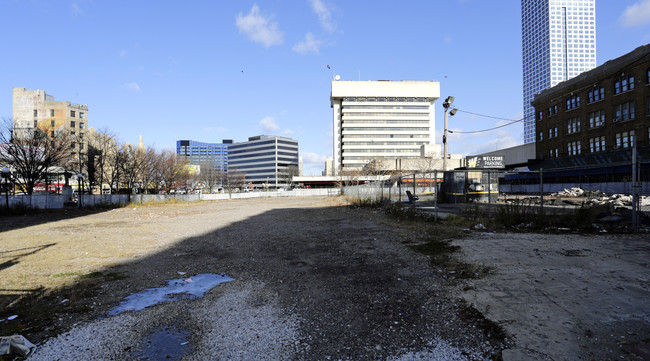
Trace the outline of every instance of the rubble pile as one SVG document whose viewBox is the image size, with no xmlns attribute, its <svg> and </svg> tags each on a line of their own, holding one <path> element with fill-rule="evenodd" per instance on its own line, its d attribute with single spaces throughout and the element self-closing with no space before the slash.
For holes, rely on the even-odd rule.
<svg viewBox="0 0 650 361">
<path fill-rule="evenodd" d="M 612 205 L 615 207 L 628 207 L 632 206 L 633 197 L 630 195 L 618 194 L 608 195 L 598 190 L 592 191 L 586 190 L 576 187 L 569 189 L 565 189 L 560 192 L 551 193 L 551 197 L 582 197 L 587 198 L 584 203 L 588 205 Z M 650 197 L 646 196 L 641 196 L 639 201 L 641 206 L 650 206 Z"/>
</svg>

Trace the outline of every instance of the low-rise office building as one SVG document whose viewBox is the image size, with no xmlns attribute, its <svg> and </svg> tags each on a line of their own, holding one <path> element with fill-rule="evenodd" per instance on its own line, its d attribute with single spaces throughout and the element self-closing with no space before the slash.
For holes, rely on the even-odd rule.
<svg viewBox="0 0 650 361">
<path fill-rule="evenodd" d="M 228 176 L 232 179 L 237 174 L 243 174 L 246 184 L 263 188 L 281 188 L 291 183 L 292 177 L 298 175 L 299 169 L 299 152 L 298 141 L 290 138 L 275 136 L 262 135 L 251 137 L 245 142 L 232 143 L 228 150 Z"/>
</svg>

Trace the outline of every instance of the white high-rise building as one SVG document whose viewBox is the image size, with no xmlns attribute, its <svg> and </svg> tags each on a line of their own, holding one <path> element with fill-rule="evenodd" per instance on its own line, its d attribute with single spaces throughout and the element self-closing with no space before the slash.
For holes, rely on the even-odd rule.
<svg viewBox="0 0 650 361">
<path fill-rule="evenodd" d="M 435 146 L 435 100 L 440 97 L 440 84 L 435 81 L 340 81 L 336 80 L 332 82 L 331 105 L 333 112 L 333 167 L 334 175 L 338 175 L 341 170 L 360 170 L 369 162 L 374 160 L 397 165 L 400 159 L 420 158 L 422 145 Z"/>
<path fill-rule="evenodd" d="M 567 80 L 596 67 L 596 28 L 595 0 L 521 0 L 522 16 L 523 74 L 524 127 L 524 142 L 528 143 L 536 141 L 535 122 L 538 116 L 530 104 L 536 94 L 563 81 Z"/>
</svg>

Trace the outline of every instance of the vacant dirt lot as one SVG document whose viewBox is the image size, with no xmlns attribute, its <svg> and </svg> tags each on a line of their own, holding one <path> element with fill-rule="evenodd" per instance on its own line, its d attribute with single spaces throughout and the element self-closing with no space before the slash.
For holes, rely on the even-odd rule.
<svg viewBox="0 0 650 361">
<path fill-rule="evenodd" d="M 546 301 L 520 294 L 516 283 L 504 294 L 518 303 L 506 318 L 493 314 L 516 337 L 514 345 L 458 300 L 462 293 L 490 316 L 504 298 L 481 296 L 484 291 L 496 297 L 503 294 L 492 292 L 508 273 L 507 282 L 535 282 L 527 269 L 539 265 L 500 259 L 497 246 L 513 242 L 518 246 L 504 250 L 511 257 L 532 257 L 526 244 L 539 236 L 527 235 L 515 243 L 512 238 L 471 233 L 462 242 L 478 235 L 474 241 L 461 244 L 469 261 L 494 266 L 494 274 L 480 280 L 456 280 L 454 272 L 431 265 L 428 257 L 410 250 L 407 245 L 418 244 L 440 230 L 428 225 L 399 222 L 374 211 L 344 207 L 340 198 L 269 198 L 126 208 L 91 214 L 54 215 L 0 219 L 0 306 L 0 328 L 4 333 L 17 332 L 40 345 L 34 359 L 73 358 L 100 359 L 140 359 L 153 356 L 161 330 L 179 336 L 184 349 L 166 351 L 169 358 L 248 360 L 252 359 L 349 360 L 379 359 L 398 360 L 483 359 L 511 346 L 516 352 L 539 349 L 534 333 L 551 340 L 574 339 L 530 321 L 528 303 L 537 305 Z M 218 285 L 201 299 L 185 299 L 111 317 L 106 314 L 129 294 L 166 284 L 166 280 L 189 277 L 201 273 L 224 273 L 236 280 Z M 616 252 L 615 257 L 633 273 L 616 272 L 617 279 L 637 286 L 628 298 L 647 297 L 648 263 L 628 260 Z M 609 264 L 608 241 L 581 247 L 565 246 L 572 238 L 549 239 L 537 249 L 541 252 L 555 252 L 544 249 L 560 242 L 570 253 L 584 248 L 600 257 L 592 260 L 594 267 Z M 634 305 L 635 335 L 624 334 L 638 344 L 647 336 L 648 309 L 643 300 L 619 305 L 624 308 Z M 605 358 L 633 357 L 622 352 L 619 333 L 606 340 Z M 599 359 L 576 345 L 567 359 Z M 588 331 L 569 329 L 569 333 L 581 332 L 605 338 L 595 325 Z M 558 297 L 548 303 L 560 303 L 564 309 L 581 309 L 582 304 L 562 304 Z M 644 259 L 648 260 L 648 246 L 637 249 Z M 557 277 L 566 277 L 561 266 L 553 267 Z M 589 312 L 580 312 L 573 315 L 580 320 Z M 552 309 L 545 315 L 552 320 L 556 315 Z M 518 354 L 505 352 L 505 357 L 513 357 Z M 68 331 L 57 339 L 49 337 Z"/>
</svg>

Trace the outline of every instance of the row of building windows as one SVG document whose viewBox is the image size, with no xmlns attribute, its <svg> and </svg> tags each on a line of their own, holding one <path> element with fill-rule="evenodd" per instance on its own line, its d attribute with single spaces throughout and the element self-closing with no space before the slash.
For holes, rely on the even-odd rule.
<svg viewBox="0 0 650 361">
<path fill-rule="evenodd" d="M 635 76 L 627 74 L 617 78 L 614 82 L 614 93 L 618 94 L 633 90 L 635 86 L 634 77 Z M 617 115 L 615 121 L 633 119 L 634 103 L 630 102 L 617 106 Z M 603 86 L 596 86 L 588 91 L 588 103 L 592 103 L 605 99 L 605 90 Z M 566 100 L 566 109 L 571 110 L 580 107 L 580 95 L 573 95 Z M 548 116 L 557 114 L 557 106 L 548 109 Z M 647 69 L 646 76 L 646 83 L 650 85 L 650 69 Z M 538 120 L 542 120 L 545 112 L 539 111 L 538 114 Z"/>
<path fill-rule="evenodd" d="M 345 127 L 344 131 L 345 130 L 350 131 L 425 131 L 429 132 L 429 127 Z"/>
<path fill-rule="evenodd" d="M 393 112 L 346 112 L 344 116 L 390 116 L 413 117 L 428 117 L 430 113 L 415 113 Z"/>
<path fill-rule="evenodd" d="M 427 124 L 430 122 L 427 120 L 391 120 L 369 119 L 344 119 L 343 122 L 344 128 L 346 124 L 361 124 L 365 123 L 384 124 Z"/>
<path fill-rule="evenodd" d="M 346 145 L 384 145 L 388 146 L 399 145 L 421 145 L 428 144 L 428 142 L 421 142 L 417 141 L 413 142 L 396 141 L 388 142 L 370 142 L 350 141 L 344 141 L 343 143 L 344 147 Z"/>
<path fill-rule="evenodd" d="M 418 106 L 414 105 L 357 105 L 346 105 L 343 109 L 376 109 L 399 110 L 403 109 L 408 110 L 422 110 L 429 109 L 429 105 Z"/>
<path fill-rule="evenodd" d="M 419 149 L 348 149 L 347 148 L 346 153 L 408 153 L 419 152 Z"/>
<path fill-rule="evenodd" d="M 428 102 L 428 98 L 418 97 L 417 98 L 413 97 L 344 97 L 342 101 L 357 102 Z"/>
<path fill-rule="evenodd" d="M 50 109 L 50 117 L 54 117 L 55 115 L 55 111 L 54 109 Z M 70 112 L 70 117 L 76 117 L 76 111 L 72 110 Z M 85 113 L 83 112 L 79 112 L 79 117 L 80 119 L 84 119 L 85 115 Z M 35 109 L 33 111 L 33 116 L 36 117 L 38 116 L 38 111 L 39 110 Z"/>
<path fill-rule="evenodd" d="M 380 138 L 378 139 L 385 138 L 426 138 L 430 137 L 426 134 L 352 134 L 348 135 L 344 135 L 342 139 L 359 138 Z"/>
</svg>

